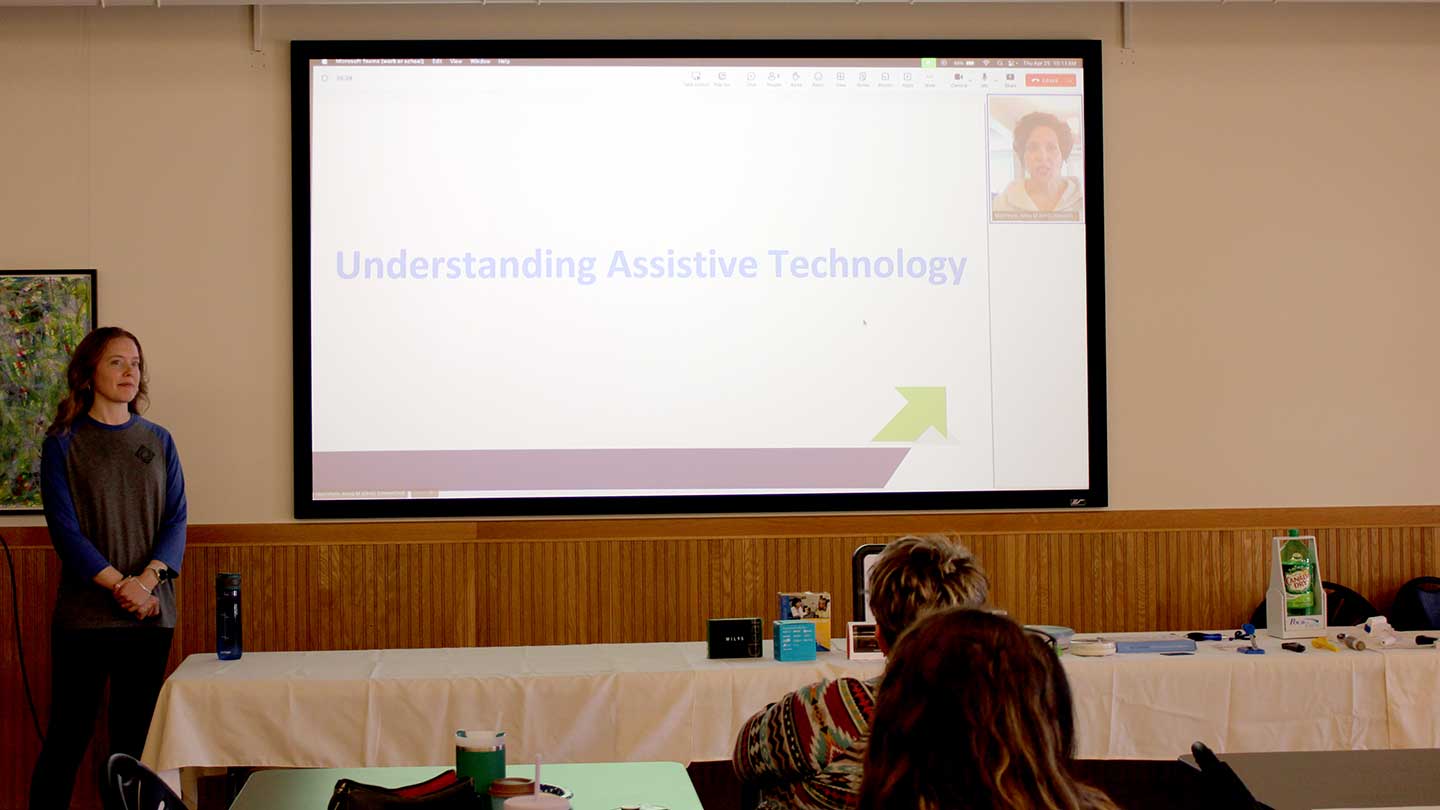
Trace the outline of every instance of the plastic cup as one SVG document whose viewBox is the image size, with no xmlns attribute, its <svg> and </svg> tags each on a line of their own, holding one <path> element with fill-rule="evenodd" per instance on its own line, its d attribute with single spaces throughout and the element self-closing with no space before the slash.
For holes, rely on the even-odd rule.
<svg viewBox="0 0 1440 810">
<path fill-rule="evenodd" d="M 457 777 L 471 777 L 477 795 L 488 795 L 490 785 L 493 781 L 504 777 L 506 767 L 505 732 L 489 730 L 458 730 L 455 735 L 456 769 Z"/>
<path fill-rule="evenodd" d="M 507 799 L 504 804 L 504 810 L 570 810 L 571 805 L 568 799 L 548 794 L 531 794 Z"/>
</svg>

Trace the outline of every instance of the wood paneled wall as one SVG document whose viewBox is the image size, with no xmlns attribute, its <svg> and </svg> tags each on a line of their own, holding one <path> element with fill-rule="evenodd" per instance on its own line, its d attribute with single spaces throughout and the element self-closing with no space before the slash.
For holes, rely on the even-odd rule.
<svg viewBox="0 0 1440 810">
<path fill-rule="evenodd" d="M 1420 574 L 1440 574 L 1440 506 L 1390 508 L 776 517 L 744 518 L 192 526 L 180 588 L 181 617 L 171 660 L 214 649 L 212 581 L 219 571 L 242 572 L 246 650 L 342 649 L 700 640 L 708 617 L 754 615 L 775 619 L 777 590 L 831 590 L 837 631 L 850 614 L 850 553 L 858 546 L 912 532 L 953 531 L 976 552 L 992 579 L 992 602 L 1024 622 L 1069 625 L 1083 632 L 1236 627 L 1264 596 L 1268 538 L 1292 526 L 1320 538 L 1324 579 L 1349 585 L 1385 611 L 1400 583 Z M 49 704 L 48 622 L 60 569 L 44 528 L 1 529 L 13 551 L 26 664 L 43 723 Z M 0 759 L 0 807 L 21 807 L 38 748 L 17 667 L 12 600 L 0 597 L 0 746 L 11 754 Z M 76 806 L 99 807 L 88 778 L 99 764 L 94 756 L 82 768 Z"/>
</svg>

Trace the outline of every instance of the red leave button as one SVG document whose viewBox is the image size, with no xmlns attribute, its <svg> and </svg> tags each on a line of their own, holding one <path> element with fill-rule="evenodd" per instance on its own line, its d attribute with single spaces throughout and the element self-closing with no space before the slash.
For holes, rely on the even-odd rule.
<svg viewBox="0 0 1440 810">
<path fill-rule="evenodd" d="M 1059 74 L 1047 73 L 1027 73 L 1025 78 L 1027 87 L 1076 87 L 1076 75 L 1072 73 Z"/>
</svg>

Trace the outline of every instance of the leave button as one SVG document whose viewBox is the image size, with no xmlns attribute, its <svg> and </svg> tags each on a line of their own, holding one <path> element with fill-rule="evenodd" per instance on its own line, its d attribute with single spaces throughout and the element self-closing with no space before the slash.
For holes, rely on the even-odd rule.
<svg viewBox="0 0 1440 810">
<path fill-rule="evenodd" d="M 1075 87 L 1077 76 L 1072 73 L 1057 74 L 1053 73 L 1027 73 L 1025 79 L 1027 87 Z"/>
</svg>

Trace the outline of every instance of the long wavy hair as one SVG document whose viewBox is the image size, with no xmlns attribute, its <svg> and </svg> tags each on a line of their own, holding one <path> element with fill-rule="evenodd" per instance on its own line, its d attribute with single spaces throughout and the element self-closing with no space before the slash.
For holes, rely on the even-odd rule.
<svg viewBox="0 0 1440 810">
<path fill-rule="evenodd" d="M 1105 794 L 1076 780 L 1071 774 L 1074 734 L 1071 694 L 1063 670 L 1053 649 L 1008 618 L 977 610 L 951 609 L 929 614 L 901 636 L 887 663 L 872 723 L 859 800 L 859 810 L 1116 810 Z"/>
<path fill-rule="evenodd" d="M 95 375 L 109 341 L 118 338 L 127 338 L 134 342 L 140 357 L 140 379 L 136 396 L 128 405 L 129 412 L 138 414 L 148 402 L 148 373 L 140 341 L 130 331 L 112 326 L 97 328 L 86 335 L 76 347 L 68 365 L 66 375 L 68 392 L 57 406 L 55 418 L 47 430 L 47 435 L 58 436 L 68 432 L 76 419 L 90 410 L 95 400 L 94 381 Z"/>
</svg>

